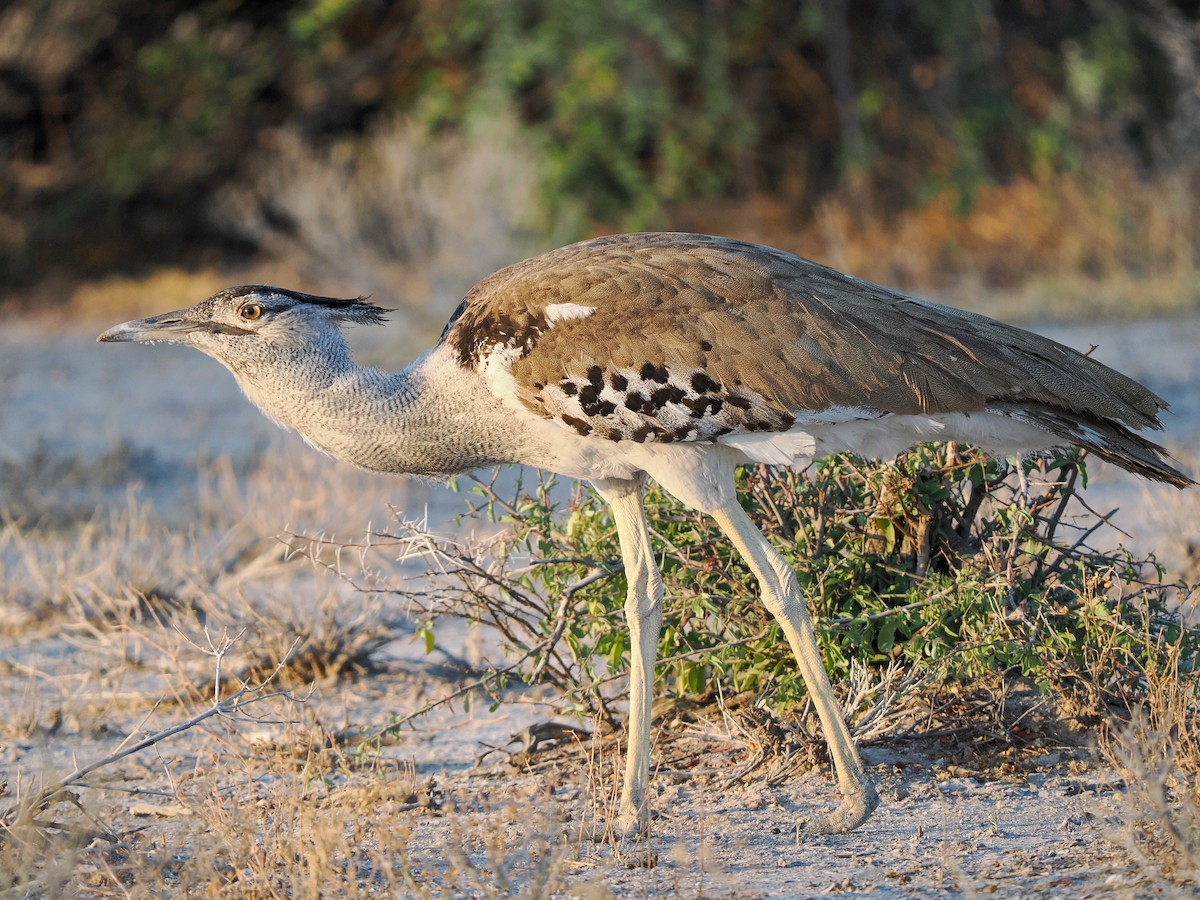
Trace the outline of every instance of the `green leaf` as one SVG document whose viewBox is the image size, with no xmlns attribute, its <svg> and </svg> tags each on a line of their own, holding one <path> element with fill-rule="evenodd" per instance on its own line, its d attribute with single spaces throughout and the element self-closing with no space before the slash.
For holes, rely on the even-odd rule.
<svg viewBox="0 0 1200 900">
<path fill-rule="evenodd" d="M 876 645 L 881 652 L 886 654 L 890 652 L 894 645 L 894 639 L 900 620 L 899 615 L 892 615 L 882 620 L 876 641 Z"/>
<path fill-rule="evenodd" d="M 415 634 L 423 639 L 425 654 L 431 654 L 435 648 L 435 643 L 434 624 L 432 620 L 428 620 L 420 625 Z"/>
</svg>

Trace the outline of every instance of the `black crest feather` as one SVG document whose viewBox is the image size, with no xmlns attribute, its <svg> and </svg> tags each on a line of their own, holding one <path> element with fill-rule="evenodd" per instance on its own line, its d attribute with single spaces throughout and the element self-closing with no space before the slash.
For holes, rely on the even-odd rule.
<svg viewBox="0 0 1200 900">
<path fill-rule="evenodd" d="M 321 296 L 269 285 L 252 284 L 231 287 L 214 296 L 213 300 L 232 300 L 253 294 L 284 296 L 296 302 L 320 306 L 333 310 L 336 320 L 354 324 L 380 325 L 385 323 L 387 314 L 390 310 L 369 301 L 369 297 L 365 295 L 352 298 L 338 298 Z"/>
</svg>

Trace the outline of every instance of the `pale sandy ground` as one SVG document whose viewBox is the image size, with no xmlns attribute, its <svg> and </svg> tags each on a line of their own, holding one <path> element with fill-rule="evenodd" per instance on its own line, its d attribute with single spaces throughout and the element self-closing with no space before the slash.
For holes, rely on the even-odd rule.
<svg viewBox="0 0 1200 900">
<path fill-rule="evenodd" d="M 795 824 L 831 807 L 835 796 L 826 772 L 803 774 L 784 787 L 717 788 L 704 776 L 659 772 L 649 868 L 643 847 L 622 853 L 571 837 L 605 790 L 581 771 L 518 775 L 498 764 L 474 765 L 482 751 L 546 716 L 545 707 L 525 701 L 483 711 L 432 714 L 387 754 L 415 764 L 418 780 L 433 779 L 441 795 L 441 810 L 377 807 L 361 816 L 393 815 L 405 823 L 409 860 L 418 870 L 441 871 L 455 845 L 493 878 L 496 896 L 507 892 L 477 831 L 490 828 L 512 863 L 513 894 L 534 884 L 548 845 L 562 855 L 555 882 L 561 895 L 784 897 L 840 892 L 901 896 L 992 893 L 1008 896 L 1140 896 L 1169 889 L 1143 881 L 1137 866 L 1105 838 L 1119 831 L 1120 789 L 1110 774 L 1081 764 L 1076 751 L 1048 752 L 1032 773 L 981 782 L 921 745 L 864 751 L 881 787 L 882 806 L 866 826 L 851 835 L 797 839 Z M 227 459 L 233 475 L 264 470 L 264 459 L 310 472 L 311 483 L 295 480 L 279 510 L 257 509 L 263 538 L 284 530 L 360 534 L 368 522 L 385 522 L 395 506 L 450 530 L 463 500 L 438 485 L 346 473 L 277 431 L 241 398 L 230 375 L 200 354 L 176 348 L 109 347 L 93 344 L 94 330 L 49 334 L 40 324 L 0 322 L 0 466 L 17 475 L 0 484 L 13 501 L 64 525 L 95 510 L 126 508 L 130 491 L 150 502 L 164 541 L 200 542 L 198 469 L 214 471 L 211 459 Z M 0 774 L 10 781 L 69 770 L 72 760 L 101 756 L 127 733 L 161 727 L 179 717 L 177 709 L 146 715 L 136 699 L 163 690 L 161 671 L 121 668 L 112 648 L 80 629 L 9 621 L 0 638 Z M 1098 343 L 1097 357 L 1141 380 L 1172 402 L 1168 441 L 1194 453 L 1200 442 L 1200 317 L 1134 325 L 1047 327 L 1047 334 L 1081 348 Z M 405 629 L 404 611 L 371 607 L 398 629 L 385 652 L 391 672 L 360 683 L 324 685 L 307 710 L 327 722 L 375 727 L 454 686 L 440 654 L 426 657 Z M 1100 467 L 1091 499 L 1106 509 L 1121 505 L 1135 546 L 1180 548 L 1200 535 L 1195 503 L 1181 505 L 1173 492 Z M 144 789 L 168 790 L 180 768 L 224 765 L 210 747 L 247 741 L 234 725 L 164 745 L 144 761 L 118 766 L 113 776 Z M 236 589 L 293 606 L 302 622 L 312 594 L 340 589 L 309 573 L 270 569 Z M 185 814 L 165 821 L 119 808 L 112 820 L 177 842 L 201 842 L 209 825 Z M 437 633 L 450 655 L 472 657 L 490 641 L 451 627 Z M 21 573 L 20 546 L 3 548 L 8 573 Z M 353 487 L 333 510 L 326 479 Z M 6 586 L 9 596 L 30 596 L 38 585 Z M 367 351 L 379 359 L 388 338 L 376 336 Z M 365 601 L 346 591 L 347 609 Z M 739 743 L 729 741 L 728 760 L 736 760 Z"/>
</svg>

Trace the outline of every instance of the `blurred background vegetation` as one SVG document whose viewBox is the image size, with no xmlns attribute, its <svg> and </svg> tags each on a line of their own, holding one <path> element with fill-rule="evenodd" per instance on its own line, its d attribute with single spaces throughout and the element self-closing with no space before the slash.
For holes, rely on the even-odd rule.
<svg viewBox="0 0 1200 900">
<path fill-rule="evenodd" d="M 41 306 L 69 296 L 83 284 L 154 284 L 157 295 L 201 271 L 207 286 L 180 290 L 189 303 L 228 273 L 270 271 L 335 294 L 360 292 L 418 307 L 438 297 L 436 318 L 473 279 L 528 252 L 593 234 L 634 229 L 701 230 L 767 242 L 892 285 L 947 294 L 966 306 L 974 295 L 1032 293 L 1035 313 L 1131 314 L 1194 307 L 1199 230 L 1192 207 L 1200 177 L 1200 38 L 1197 3 L 1038 0 L 339 0 L 276 2 L 143 0 L 11 0 L 0 9 L 0 297 Z"/>
</svg>

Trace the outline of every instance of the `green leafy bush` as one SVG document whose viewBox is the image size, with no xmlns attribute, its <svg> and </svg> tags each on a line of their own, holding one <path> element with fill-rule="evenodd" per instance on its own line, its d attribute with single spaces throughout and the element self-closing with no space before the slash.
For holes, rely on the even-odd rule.
<svg viewBox="0 0 1200 900">
<path fill-rule="evenodd" d="M 1077 490 L 1087 479 L 1080 452 L 1015 469 L 973 453 L 959 455 L 952 446 L 923 446 L 886 465 L 870 465 L 844 455 L 817 462 L 810 477 L 764 467 L 744 468 L 737 477 L 744 506 L 794 567 L 814 617 L 826 664 L 836 684 L 851 675 L 851 663 L 900 667 L 938 680 L 1018 674 L 1078 700 L 1078 707 L 1100 716 L 1108 706 L 1136 703 L 1150 670 L 1195 668 L 1200 633 L 1183 629 L 1170 604 L 1189 588 L 1164 582 L 1162 566 L 1121 549 L 1100 552 L 1091 545 L 1108 519 L 1090 509 Z M 436 556 L 440 588 L 406 593 L 432 617 L 446 612 L 486 623 L 500 631 L 517 660 L 500 674 L 551 681 L 571 695 L 580 710 L 608 712 L 615 686 L 627 668 L 628 638 L 623 612 L 625 591 L 615 530 L 604 502 L 580 489 L 567 502 L 552 478 L 506 499 L 495 478 L 472 487 L 474 512 L 485 512 L 508 529 L 487 547 L 466 547 L 411 532 L 375 536 L 374 549 L 415 546 Z M 754 579 L 714 524 L 650 487 L 645 504 L 665 583 L 664 625 L 659 648 L 658 679 L 685 694 L 753 693 L 760 704 L 783 710 L 804 697 L 803 683 L 784 637 L 758 601 Z"/>
</svg>

